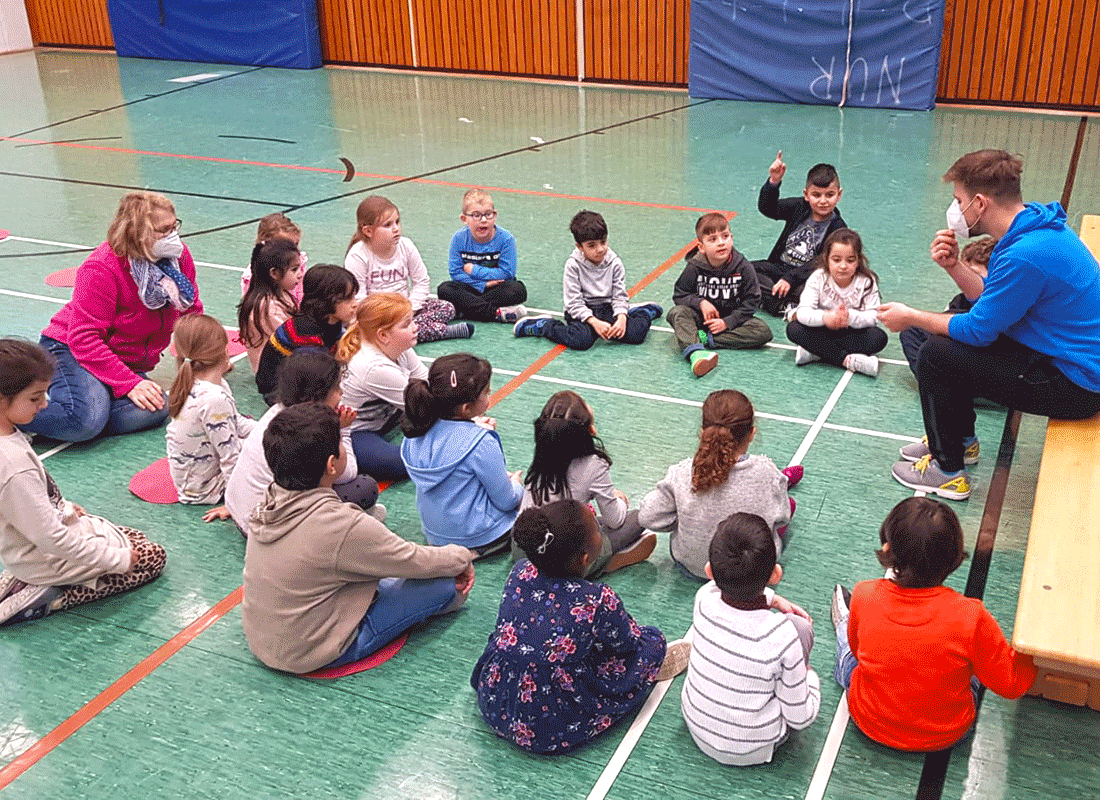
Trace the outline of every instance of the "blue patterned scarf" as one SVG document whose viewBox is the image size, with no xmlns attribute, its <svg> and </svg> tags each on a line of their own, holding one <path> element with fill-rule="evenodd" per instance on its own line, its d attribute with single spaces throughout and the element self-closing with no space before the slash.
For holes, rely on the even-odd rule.
<svg viewBox="0 0 1100 800">
<path fill-rule="evenodd" d="M 131 274 L 137 285 L 142 302 L 148 308 L 155 311 L 169 303 L 178 311 L 185 311 L 193 305 L 196 293 L 195 285 L 178 268 L 178 259 L 163 258 L 155 263 L 143 259 L 129 258 Z"/>
</svg>

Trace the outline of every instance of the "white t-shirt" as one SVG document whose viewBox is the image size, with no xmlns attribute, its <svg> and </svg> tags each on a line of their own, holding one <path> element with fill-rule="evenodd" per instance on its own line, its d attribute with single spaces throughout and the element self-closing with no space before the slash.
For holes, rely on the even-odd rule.
<svg viewBox="0 0 1100 800">
<path fill-rule="evenodd" d="M 346 254 L 344 267 L 354 274 L 360 286 L 357 298 L 361 299 L 374 292 L 392 292 L 407 297 L 412 305 L 414 313 L 420 309 L 430 293 L 430 282 L 426 267 L 415 245 L 406 237 L 401 237 L 390 259 L 383 259 L 373 253 L 364 241 L 357 242 Z"/>
</svg>

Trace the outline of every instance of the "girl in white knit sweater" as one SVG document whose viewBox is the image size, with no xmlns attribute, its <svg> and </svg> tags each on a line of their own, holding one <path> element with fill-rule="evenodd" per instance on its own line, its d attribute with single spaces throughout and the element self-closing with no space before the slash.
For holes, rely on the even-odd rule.
<svg viewBox="0 0 1100 800">
<path fill-rule="evenodd" d="M 829 235 L 824 244 L 817 268 L 807 280 L 799 301 L 787 328 L 787 338 L 797 345 L 795 363 L 799 366 L 818 360 L 873 377 L 878 374 L 879 362 L 875 355 L 886 346 L 888 335 L 877 326 L 878 308 L 881 302 L 875 273 L 871 271 L 858 233 L 842 227 Z"/>
</svg>

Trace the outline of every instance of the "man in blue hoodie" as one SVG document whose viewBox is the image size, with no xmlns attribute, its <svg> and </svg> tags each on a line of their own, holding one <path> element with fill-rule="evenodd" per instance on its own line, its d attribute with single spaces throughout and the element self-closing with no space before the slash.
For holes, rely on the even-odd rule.
<svg viewBox="0 0 1100 800">
<path fill-rule="evenodd" d="M 1022 159 L 1002 150 L 985 149 L 962 156 L 943 177 L 954 184 L 954 200 L 947 212 L 949 229 L 938 231 L 931 245 L 931 258 L 949 272 L 958 268 L 959 238 L 987 234 L 999 240 L 990 258 L 985 286 L 970 312 L 953 314 L 918 311 L 897 302 L 880 307 L 880 321 L 893 332 L 916 326 L 932 334 L 919 352 L 916 371 L 926 434 L 925 441 L 904 447 L 893 469 L 894 478 L 909 488 L 957 500 L 968 498 L 971 484 L 965 467 L 978 460 L 979 448 L 975 433 L 974 399 L 980 396 L 1026 413 L 1062 419 L 1081 419 L 1100 413 L 1100 267 L 1079 237 L 1065 226 L 1066 214 L 1059 204 L 1023 203 L 1020 186 Z"/>
</svg>

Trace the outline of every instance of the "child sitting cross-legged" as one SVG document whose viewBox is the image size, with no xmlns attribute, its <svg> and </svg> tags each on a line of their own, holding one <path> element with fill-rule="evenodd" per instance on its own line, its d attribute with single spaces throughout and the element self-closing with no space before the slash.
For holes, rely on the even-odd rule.
<svg viewBox="0 0 1100 800">
<path fill-rule="evenodd" d="M 515 522 L 514 539 L 527 556 L 514 566 L 505 586 L 496 626 L 471 678 L 483 719 L 501 737 L 532 753 L 552 754 L 569 753 L 640 708 L 657 681 L 676 676 L 686 664 L 689 647 L 684 641 L 669 645 L 667 655 L 664 635 L 657 628 L 637 625 L 612 587 L 584 579 L 589 564 L 601 550 L 601 532 L 592 509 L 574 500 L 561 500 L 524 511 Z"/>
<path fill-rule="evenodd" d="M 804 610 L 765 587 L 778 583 L 782 576 L 769 525 L 756 514 L 736 513 L 723 520 L 711 540 L 706 575 L 713 580 L 698 590 L 694 602 L 692 651 L 681 697 L 683 718 L 694 740 L 703 752 L 720 763 L 741 766 L 770 762 L 775 748 L 786 740 L 790 730 L 806 729 L 816 718 L 820 705 L 820 683 L 817 674 L 807 665 L 813 642 L 812 620 Z"/>
<path fill-rule="evenodd" d="M 345 455 L 337 412 L 322 403 L 302 403 L 283 410 L 270 421 L 263 437 L 264 453 L 275 477 L 261 505 L 252 514 L 244 565 L 243 629 L 251 650 L 262 662 L 273 668 L 299 674 L 344 664 L 369 656 L 412 626 L 432 616 L 457 610 L 464 602 L 474 582 L 473 553 L 462 546 L 426 547 L 405 540 L 358 507 L 342 502 L 331 486 L 343 470 Z"/>
<path fill-rule="evenodd" d="M 673 304 L 666 316 L 674 331 L 680 354 L 688 361 L 694 375 L 701 378 L 718 364 L 717 348 L 742 349 L 761 347 L 772 339 L 770 327 L 754 316 L 760 305 L 760 289 L 753 264 L 734 248 L 728 221 L 724 215 L 714 212 L 701 215 L 695 226 L 698 249 L 689 252 L 686 266 L 674 285 Z"/>
<path fill-rule="evenodd" d="M 893 507 L 880 528 L 879 562 L 888 569 L 887 578 L 857 583 L 850 594 L 839 584 L 834 591 L 831 614 L 837 637 L 836 681 L 848 691 L 848 704 L 852 719 L 863 733 L 881 744 L 905 751 L 936 751 L 955 745 L 971 731 L 976 715 L 976 704 L 982 685 L 1009 699 L 1021 697 L 1035 681 L 1036 671 L 1032 657 L 1012 650 L 996 621 L 978 599 L 965 597 L 942 583 L 966 558 L 962 528 L 956 515 L 947 505 L 927 497 L 910 497 Z"/>
<path fill-rule="evenodd" d="M 607 246 L 608 228 L 601 214 L 583 209 L 572 218 L 570 227 L 576 246 L 565 263 L 563 282 L 564 322 L 548 317 L 524 317 L 513 328 L 515 336 L 541 336 L 575 350 L 587 350 L 599 339 L 634 344 L 643 343 L 653 321 L 661 316 L 663 308 L 655 303 L 630 304 L 625 282 L 625 271 L 621 258 Z"/>
</svg>

